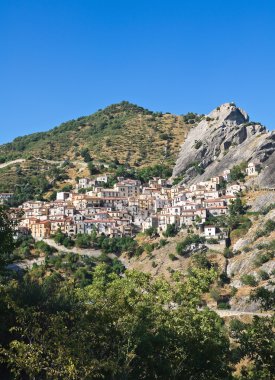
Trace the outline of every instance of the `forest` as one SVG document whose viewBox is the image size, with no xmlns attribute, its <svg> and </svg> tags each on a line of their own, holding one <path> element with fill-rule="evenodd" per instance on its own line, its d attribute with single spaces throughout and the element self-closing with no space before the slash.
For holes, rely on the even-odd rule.
<svg viewBox="0 0 275 380">
<path fill-rule="evenodd" d="M 153 278 L 149 275 L 134 270 L 118 271 L 108 262 L 100 262 L 92 266 L 89 281 L 80 284 L 73 276 L 65 276 L 57 271 L 44 271 L 43 277 L 39 267 L 21 273 L 9 270 L 7 266 L 12 259 L 12 253 L 14 249 L 13 226 L 9 220 L 7 210 L 0 208 L 0 369 L 1 379 L 45 380 L 70 379 L 193 379 L 273 380 L 275 371 L 274 350 L 274 316 L 266 317 L 254 317 L 249 323 L 238 319 L 232 319 L 227 323 L 213 311 L 203 306 L 202 298 L 217 275 L 214 269 L 194 265 L 190 270 L 188 276 L 184 278 L 176 272 L 171 282 L 161 278 Z"/>
</svg>

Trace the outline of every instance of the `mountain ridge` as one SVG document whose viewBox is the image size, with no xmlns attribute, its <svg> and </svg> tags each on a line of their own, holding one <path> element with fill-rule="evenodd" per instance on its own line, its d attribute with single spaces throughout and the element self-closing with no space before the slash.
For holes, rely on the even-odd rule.
<svg viewBox="0 0 275 380">
<path fill-rule="evenodd" d="M 35 182 L 35 188 L 43 183 L 43 190 L 49 188 L 48 183 L 52 183 L 56 162 L 80 163 L 75 169 L 64 170 L 65 175 L 58 188 L 66 185 L 66 181 L 74 181 L 77 176 L 89 175 L 88 169 L 83 170 L 86 152 L 98 167 L 113 168 L 123 165 L 127 168 L 134 168 L 163 165 L 173 170 L 173 178 L 177 177 L 186 183 L 194 183 L 221 174 L 225 170 L 243 162 L 260 161 L 262 170 L 259 175 L 249 180 L 251 186 L 275 188 L 274 170 L 275 164 L 275 132 L 269 132 L 261 124 L 250 121 L 247 113 L 232 103 L 225 103 L 206 115 L 191 113 L 184 115 L 175 115 L 168 113 L 154 112 L 140 106 L 125 101 L 109 106 L 90 115 L 68 121 L 46 132 L 40 132 L 16 138 L 10 143 L 0 145 L 0 163 L 15 162 L 0 168 L 0 192 L 12 192 L 23 181 L 24 185 Z"/>
</svg>

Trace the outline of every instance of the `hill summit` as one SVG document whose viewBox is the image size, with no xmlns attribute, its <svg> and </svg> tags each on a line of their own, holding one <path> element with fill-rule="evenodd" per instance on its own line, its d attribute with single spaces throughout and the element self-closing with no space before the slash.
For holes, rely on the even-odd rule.
<svg viewBox="0 0 275 380">
<path fill-rule="evenodd" d="M 87 149 L 93 158 L 107 162 L 115 161 L 132 166 L 152 165 L 165 160 L 170 164 L 174 163 L 179 149 L 179 145 L 187 134 L 191 126 L 199 120 L 196 114 L 190 114 L 183 116 L 172 115 L 167 113 L 156 112 L 150 111 L 142 107 L 124 101 L 120 103 L 111 105 L 88 116 L 81 117 L 64 123 L 46 132 L 38 133 L 16 138 L 13 142 L 0 146 L 0 159 L 8 161 L 24 157 L 34 156 L 49 160 L 78 159 L 82 149 Z"/>
</svg>

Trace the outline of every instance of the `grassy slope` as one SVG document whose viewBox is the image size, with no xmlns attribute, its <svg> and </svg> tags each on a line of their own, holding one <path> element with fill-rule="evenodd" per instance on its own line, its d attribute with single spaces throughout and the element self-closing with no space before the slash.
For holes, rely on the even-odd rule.
<svg viewBox="0 0 275 380">
<path fill-rule="evenodd" d="M 67 122 L 47 132 L 33 134 L 17 138 L 13 142 L 0 146 L 0 157 L 9 160 L 24 157 L 37 156 L 48 159 L 57 160 L 68 158 L 75 159 L 83 148 L 88 148 L 92 157 L 109 162 L 117 158 L 122 164 L 126 162 L 132 165 L 149 165 L 160 162 L 164 159 L 172 164 L 176 157 L 179 147 L 192 124 L 185 123 L 183 117 L 169 114 L 154 113 L 143 108 L 126 102 L 120 104 L 112 105 L 89 116 Z"/>
<path fill-rule="evenodd" d="M 88 149 L 91 157 L 97 161 L 109 162 L 117 162 L 134 166 L 149 166 L 162 163 L 165 159 L 165 164 L 172 167 L 179 151 L 179 147 L 190 129 L 198 120 L 186 117 L 153 112 L 127 102 L 112 105 L 91 115 L 67 122 L 47 132 L 37 133 L 17 138 L 12 142 L 0 146 L 0 162 L 24 158 L 28 160 L 23 163 L 16 164 L 0 169 L 0 191 L 13 191 L 23 174 L 26 181 L 33 181 L 33 176 L 39 177 L 45 174 L 48 179 L 48 169 L 55 163 L 47 164 L 37 161 L 37 157 L 49 160 L 62 161 L 67 159 L 74 162 L 77 167 L 83 163 L 81 152 L 84 148 Z M 72 180 L 77 175 L 88 174 L 88 170 L 84 172 L 76 168 L 78 170 L 70 170 L 66 172 Z M 20 167 L 21 174 L 17 174 Z"/>
</svg>

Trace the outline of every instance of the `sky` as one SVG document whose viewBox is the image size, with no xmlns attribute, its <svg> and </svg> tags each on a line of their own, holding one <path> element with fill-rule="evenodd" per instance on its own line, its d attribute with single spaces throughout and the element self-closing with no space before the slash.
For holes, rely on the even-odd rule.
<svg viewBox="0 0 275 380">
<path fill-rule="evenodd" d="M 0 143 L 7 142 L 18 136 L 49 129 L 65 121 L 92 113 L 108 105 L 126 100 L 152 110 L 180 114 L 189 112 L 208 113 L 223 102 L 234 102 L 249 113 L 252 120 L 259 121 L 270 129 L 275 129 L 275 109 L 274 105 L 275 83 L 275 0 L 82 0 L 0 0 Z"/>
</svg>

